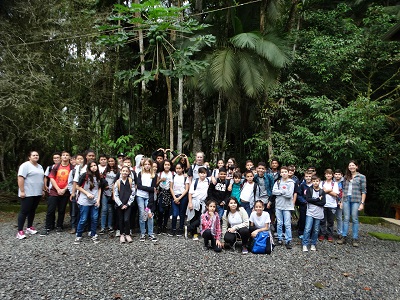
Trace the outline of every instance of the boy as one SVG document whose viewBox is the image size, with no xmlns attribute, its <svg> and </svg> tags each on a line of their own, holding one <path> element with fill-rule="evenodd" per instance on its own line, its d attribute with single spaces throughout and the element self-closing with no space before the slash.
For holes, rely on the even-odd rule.
<svg viewBox="0 0 400 300">
<path fill-rule="evenodd" d="M 245 180 L 243 183 L 242 188 L 240 194 L 240 201 L 241 205 L 246 211 L 249 217 L 250 217 L 251 212 L 254 205 L 257 193 L 260 194 L 260 189 L 257 183 L 254 182 L 254 175 L 252 171 L 250 170 L 246 170 L 244 174 L 245 176 Z"/>
<path fill-rule="evenodd" d="M 267 171 L 267 173 L 272 175 L 274 179 L 274 183 L 275 182 L 280 178 L 280 173 L 278 167 L 279 169 L 279 163 L 277 159 L 273 158 L 270 163 L 270 167 Z"/>
<path fill-rule="evenodd" d="M 203 152 L 197 152 L 196 155 L 196 160 L 194 164 L 190 166 L 190 168 L 187 174 L 190 180 L 190 183 L 196 179 L 199 178 L 199 170 L 202 166 L 206 171 L 206 173 L 207 177 L 211 175 L 211 174 L 208 169 L 208 168 L 205 167 L 204 157 L 205 157 Z"/>
<path fill-rule="evenodd" d="M 337 183 L 333 181 L 333 171 L 330 169 L 325 169 L 325 178 L 326 180 L 322 182 L 320 187 L 323 189 L 326 195 L 326 203 L 324 207 L 324 218 L 320 222 L 320 228 L 319 241 L 323 241 L 325 237 L 328 239 L 328 242 L 333 242 L 333 235 L 334 219 L 336 211 L 337 205 L 337 196 L 339 192 Z"/>
<path fill-rule="evenodd" d="M 324 213 L 325 198 L 325 194 L 324 190 L 320 186 L 320 178 L 314 174 L 311 179 L 312 181 L 312 186 L 307 189 L 306 196 L 307 205 L 306 222 L 302 243 L 303 247 L 303 252 L 308 252 L 308 245 L 310 236 L 311 234 L 311 251 L 316 251 L 316 246 L 319 228 L 320 221 L 323 217 Z"/>
<path fill-rule="evenodd" d="M 307 190 L 311 185 L 312 187 L 312 172 L 308 171 L 306 171 L 304 178 L 304 182 L 301 183 L 299 187 L 299 191 L 297 199 L 297 204 L 299 207 L 298 233 L 299 237 L 301 240 L 303 237 L 306 219 L 307 206 L 306 195 Z"/>
<path fill-rule="evenodd" d="M 53 162 L 54 164 L 47 167 L 45 171 L 44 184 L 44 188 L 45 188 L 47 192 L 49 192 L 52 186 L 50 180 L 48 176 L 50 175 L 52 168 L 56 165 L 60 163 L 61 159 L 61 153 L 59 152 L 55 152 L 52 156 Z"/>
<path fill-rule="evenodd" d="M 194 241 L 198 241 L 197 227 L 201 226 L 200 225 L 200 219 L 202 211 L 205 209 L 205 203 L 209 186 L 209 180 L 207 177 L 207 170 L 203 167 L 198 167 L 198 178 L 193 180 L 191 183 L 189 191 L 188 198 L 187 218 L 189 222 L 189 226 L 185 226 L 185 238 L 187 238 L 188 231 L 191 233 Z"/>
<path fill-rule="evenodd" d="M 123 153 L 119 153 L 117 156 L 118 165 L 118 169 L 121 169 L 122 168 L 124 164 L 123 165 L 123 160 L 125 156 L 125 154 Z"/>
<path fill-rule="evenodd" d="M 79 154 L 75 155 L 75 165 L 74 169 L 70 172 L 68 180 L 68 188 L 70 192 L 71 196 L 70 197 L 70 217 L 71 229 L 69 233 L 71 234 L 75 234 L 76 233 L 76 229 L 79 221 L 79 209 L 78 205 L 76 201 L 76 197 L 75 193 L 76 189 L 76 182 L 75 185 L 75 191 L 74 188 L 74 184 L 73 177 L 74 179 L 76 173 L 80 174 L 81 176 L 81 171 L 84 160 L 84 158 L 82 154 Z"/>
<path fill-rule="evenodd" d="M 252 161 L 253 160 L 246 160 L 245 165 L 246 170 L 253 170 L 251 169 L 255 166 L 254 165 Z"/>
<path fill-rule="evenodd" d="M 217 211 L 221 221 L 224 212 L 224 208 L 230 195 L 230 191 L 228 190 L 229 184 L 230 183 L 226 178 L 227 172 L 224 166 L 219 169 L 218 176 L 218 178 L 211 181 L 211 182 L 208 189 L 208 199 L 212 199 L 216 201 L 217 203 Z"/>
<path fill-rule="evenodd" d="M 265 162 L 259 162 L 257 166 L 257 172 L 255 176 L 254 175 L 254 180 L 258 185 L 260 189 L 260 194 L 258 199 L 260 199 L 264 204 L 264 210 L 268 212 L 267 205 L 270 196 L 272 195 L 272 191 L 274 183 L 274 180 L 272 175 L 270 174 L 266 174 L 266 166 Z"/>
<path fill-rule="evenodd" d="M 98 168 L 100 175 L 104 175 L 103 174 L 107 166 L 107 163 L 108 159 L 107 155 L 103 154 L 102 153 L 99 157 L 99 163 Z"/>
<path fill-rule="evenodd" d="M 337 196 L 337 200 L 338 204 L 336 210 L 337 229 L 337 233 L 340 241 L 342 239 L 343 225 L 343 217 L 342 219 L 343 214 L 342 210 L 340 207 L 343 195 L 343 174 L 341 170 L 340 169 L 336 169 L 334 173 L 334 179 L 335 183 L 337 183 L 339 191 L 338 195 Z"/>
<path fill-rule="evenodd" d="M 272 194 L 276 195 L 275 206 L 275 212 L 277 220 L 278 246 L 283 244 L 282 237 L 283 232 L 282 231 L 283 223 L 285 226 L 285 231 L 286 243 L 285 245 L 287 249 L 292 249 L 292 245 L 291 242 L 292 238 L 291 225 L 291 213 L 294 209 L 293 195 L 294 191 L 294 181 L 289 178 L 288 167 L 284 166 L 280 170 L 281 179 L 276 181 L 273 188 Z"/>
</svg>

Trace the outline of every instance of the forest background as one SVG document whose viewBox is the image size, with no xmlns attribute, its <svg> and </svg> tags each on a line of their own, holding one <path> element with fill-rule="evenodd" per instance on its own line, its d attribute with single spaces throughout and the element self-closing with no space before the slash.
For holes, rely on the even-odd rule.
<svg viewBox="0 0 400 300">
<path fill-rule="evenodd" d="M 0 0 L 0 190 L 16 193 L 16 171 L 29 150 L 36 149 L 40 152 L 42 166 L 50 165 L 52 152 L 66 149 L 75 154 L 91 147 L 98 153 L 115 154 L 122 150 L 132 155 L 140 153 L 149 154 L 161 146 L 192 154 L 201 149 L 212 164 L 219 158 L 235 157 L 242 168 L 246 159 L 268 161 L 275 156 L 284 164 L 295 164 L 301 173 L 309 165 L 315 165 L 321 175 L 326 168 L 340 168 L 344 171 L 349 159 L 356 159 L 368 180 L 367 213 L 373 215 L 393 215 L 389 205 L 400 202 L 399 125 L 399 71 L 399 42 L 385 40 L 384 36 L 399 22 L 400 8 L 398 1 L 248 0 L 135 1 L 81 0 L 40 1 Z"/>
</svg>

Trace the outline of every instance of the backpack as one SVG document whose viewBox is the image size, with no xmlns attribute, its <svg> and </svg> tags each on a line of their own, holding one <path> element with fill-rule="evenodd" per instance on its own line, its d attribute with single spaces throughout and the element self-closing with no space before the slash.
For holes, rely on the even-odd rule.
<svg viewBox="0 0 400 300">
<path fill-rule="evenodd" d="M 253 239 L 251 252 L 255 254 L 269 254 L 273 251 L 274 245 L 270 234 L 269 231 L 263 231 L 258 233 L 254 239 Z"/>
<path fill-rule="evenodd" d="M 194 184 L 194 190 L 198 189 L 197 188 L 198 183 L 199 179 L 200 178 L 196 178 Z M 209 185 L 210 183 L 209 178 L 207 177 L 206 178 Z"/>
</svg>

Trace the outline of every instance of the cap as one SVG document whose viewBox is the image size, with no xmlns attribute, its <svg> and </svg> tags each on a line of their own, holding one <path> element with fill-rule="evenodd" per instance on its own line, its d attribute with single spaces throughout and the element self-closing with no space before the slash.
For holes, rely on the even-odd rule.
<svg viewBox="0 0 400 300">
<path fill-rule="evenodd" d="M 118 153 L 117 157 L 125 157 L 125 154 L 123 153 Z"/>
</svg>

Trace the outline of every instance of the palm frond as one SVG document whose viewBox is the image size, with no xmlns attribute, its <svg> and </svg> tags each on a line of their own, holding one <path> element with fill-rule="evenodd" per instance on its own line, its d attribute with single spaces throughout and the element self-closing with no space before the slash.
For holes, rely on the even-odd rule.
<svg viewBox="0 0 400 300">
<path fill-rule="evenodd" d="M 281 68 L 286 66 L 289 61 L 289 57 L 288 52 L 286 48 L 281 41 L 281 40 L 272 34 L 269 34 L 260 39 L 256 46 L 255 50 L 257 54 L 264 58 L 268 60 L 271 65 L 277 68 Z"/>
<path fill-rule="evenodd" d="M 244 91 L 248 97 L 254 98 L 261 94 L 264 86 L 264 82 L 262 72 L 259 67 L 260 63 L 258 57 L 243 51 L 239 53 L 238 57 L 239 61 L 239 71 L 241 79 L 242 86 Z"/>
<path fill-rule="evenodd" d="M 248 32 L 244 33 L 241 33 L 236 35 L 230 39 L 230 41 L 234 47 L 241 49 L 250 49 L 255 50 L 257 45 L 258 44 L 261 37 L 259 34 L 252 32 Z"/>
<path fill-rule="evenodd" d="M 235 55 L 233 49 L 228 47 L 221 50 L 217 50 L 213 55 L 211 63 L 209 67 L 211 79 L 217 91 L 227 92 L 235 86 L 236 82 L 235 78 L 236 76 L 237 65 L 235 59 Z"/>
</svg>

